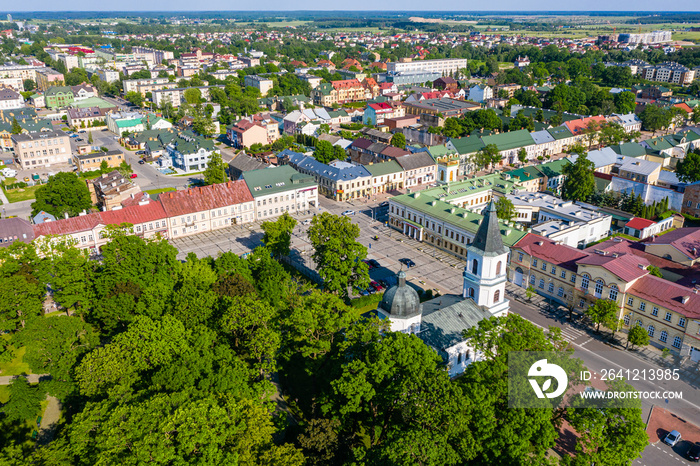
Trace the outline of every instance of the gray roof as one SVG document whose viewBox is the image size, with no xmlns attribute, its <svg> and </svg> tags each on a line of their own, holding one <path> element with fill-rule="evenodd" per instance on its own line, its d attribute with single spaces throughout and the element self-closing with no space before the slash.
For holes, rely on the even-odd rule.
<svg viewBox="0 0 700 466">
<path fill-rule="evenodd" d="M 628 157 L 624 157 L 622 162 L 619 168 L 620 171 L 624 170 L 630 172 L 638 174 L 649 175 L 655 171 L 660 168 L 660 164 L 656 162 L 649 161 L 638 158 Z"/>
<path fill-rule="evenodd" d="M 465 299 L 461 296 L 451 294 L 438 297 L 423 303 L 423 311 L 421 327 L 418 337 L 431 347 L 437 350 L 444 360 L 446 356 L 445 349 L 463 341 L 462 332 L 477 325 L 481 320 L 490 317 L 489 313 L 483 310 L 471 299 Z"/>
<path fill-rule="evenodd" d="M 680 182 L 675 172 L 673 172 L 665 170 L 661 170 L 658 178 L 659 180 L 671 185 L 676 185 L 680 184 Z"/>
<path fill-rule="evenodd" d="M 546 130 L 542 130 L 540 131 L 536 131 L 531 133 L 531 137 L 532 137 L 536 144 L 541 144 L 555 141 L 554 137 Z"/>
<path fill-rule="evenodd" d="M 473 242 L 469 247 L 474 248 L 480 251 L 483 251 L 484 255 L 498 255 L 509 252 L 503 244 L 500 232 L 500 228 L 497 215 L 495 202 L 491 201 L 488 205 L 481 213 L 485 216 L 478 229 Z"/>
<path fill-rule="evenodd" d="M 380 303 L 379 307 L 394 317 L 405 319 L 421 314 L 422 308 L 418 294 L 411 286 L 406 285 L 406 272 L 400 271 L 397 276 L 398 284 L 386 290 Z"/>
<path fill-rule="evenodd" d="M 19 142 L 31 141 L 39 139 L 54 138 L 63 137 L 67 137 L 67 134 L 62 131 L 51 130 L 53 131 L 44 131 L 16 134 L 12 135 L 12 140 Z"/>
<path fill-rule="evenodd" d="M 416 152 L 418 153 L 409 154 L 396 158 L 396 160 L 401 166 L 405 170 L 412 170 L 420 168 L 432 166 L 436 165 L 436 162 L 428 152 Z"/>
<path fill-rule="evenodd" d="M 13 218 L 0 219 L 0 247 L 6 247 L 18 241 L 29 243 L 34 239 L 34 234 L 32 226 L 29 222 L 23 219 L 17 217 Z"/>
<path fill-rule="evenodd" d="M 594 163 L 594 168 L 599 168 L 607 166 L 613 164 L 617 162 L 619 156 L 612 148 L 608 147 L 603 148 L 598 150 L 589 151 L 587 154 L 587 159 Z M 569 162 L 575 163 L 578 158 L 578 154 L 575 153 L 568 157 Z"/>
<path fill-rule="evenodd" d="M 263 162 L 256 158 L 249 156 L 243 152 L 240 153 L 229 162 L 229 167 L 237 170 L 243 172 L 255 170 L 269 167 L 270 165 Z"/>
<path fill-rule="evenodd" d="M 296 168 L 310 172 L 317 176 L 335 181 L 349 181 L 365 177 L 371 177 L 370 172 L 364 167 L 360 165 L 354 165 L 341 162 L 336 162 L 330 165 L 324 164 L 309 156 L 286 149 L 278 154 L 278 158 L 285 160 L 291 165 Z"/>
</svg>

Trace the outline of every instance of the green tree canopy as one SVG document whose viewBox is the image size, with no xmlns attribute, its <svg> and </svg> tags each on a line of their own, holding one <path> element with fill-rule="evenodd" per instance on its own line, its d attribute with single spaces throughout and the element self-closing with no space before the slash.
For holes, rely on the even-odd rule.
<svg viewBox="0 0 700 466">
<path fill-rule="evenodd" d="M 579 154 L 577 160 L 572 164 L 564 166 L 563 173 L 566 177 L 563 185 L 562 196 L 565 200 L 584 201 L 595 192 L 595 181 L 593 172 L 594 166 L 593 162 L 589 160 L 585 154 Z"/>
<path fill-rule="evenodd" d="M 264 232 L 263 242 L 275 256 L 279 257 L 289 255 L 291 240 L 291 235 L 297 223 L 298 222 L 285 211 L 277 220 L 262 222 L 261 227 Z"/>
<path fill-rule="evenodd" d="M 676 166 L 676 173 L 680 181 L 687 183 L 692 183 L 700 180 L 700 155 L 696 150 L 687 154 L 685 158 L 679 160 Z"/>
<path fill-rule="evenodd" d="M 406 139 L 403 133 L 396 133 L 392 136 L 391 141 L 391 145 L 398 148 L 404 149 L 406 145 Z"/>
<path fill-rule="evenodd" d="M 512 202 L 507 197 L 503 196 L 499 197 L 496 203 L 497 214 L 498 218 L 507 221 L 511 221 L 516 215 L 516 211 L 514 206 Z"/>
<path fill-rule="evenodd" d="M 71 217 L 77 215 L 84 210 L 90 210 L 92 203 L 88 189 L 85 183 L 76 174 L 69 172 L 61 172 L 51 176 L 46 184 L 38 188 L 35 192 L 35 202 L 31 204 L 33 216 L 42 211 L 48 212 L 58 218 L 62 218 L 66 214 Z"/>
<path fill-rule="evenodd" d="M 214 152 L 211 156 L 204 173 L 204 181 L 205 185 L 219 184 L 227 181 L 225 165 L 219 152 Z"/>
<path fill-rule="evenodd" d="M 350 287 L 366 288 L 369 284 L 368 266 L 363 261 L 367 254 L 367 248 L 356 241 L 359 236 L 359 227 L 350 221 L 349 217 L 333 215 L 326 212 L 313 218 L 308 234 L 311 243 L 314 248 L 313 260 L 317 265 L 319 274 L 324 281 L 325 289 L 343 296 L 348 296 Z"/>
</svg>

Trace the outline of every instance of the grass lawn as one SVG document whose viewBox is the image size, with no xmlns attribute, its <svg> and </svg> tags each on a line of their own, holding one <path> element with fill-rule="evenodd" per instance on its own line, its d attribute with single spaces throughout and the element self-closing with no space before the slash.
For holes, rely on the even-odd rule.
<svg viewBox="0 0 700 466">
<path fill-rule="evenodd" d="M 35 199 L 35 192 L 37 188 L 42 185 L 37 185 L 35 186 L 10 190 L 5 190 L 5 193 L 10 203 L 23 201 L 27 200 L 31 200 Z"/>
<path fill-rule="evenodd" d="M 383 290 L 382 292 L 374 293 L 370 295 L 357 298 L 351 300 L 350 305 L 354 314 L 358 317 L 364 313 L 376 309 L 378 304 L 381 300 L 383 296 Z"/>
<path fill-rule="evenodd" d="M 6 385 L 0 385 L 0 404 L 4 404 L 5 403 L 9 400 L 10 394 L 9 387 Z"/>
<path fill-rule="evenodd" d="M 5 376 L 10 376 L 19 375 L 24 373 L 28 374 L 32 372 L 31 371 L 27 363 L 23 362 L 23 357 L 26 351 L 26 347 L 22 347 L 17 350 L 14 349 L 14 347 L 10 346 L 14 351 L 14 357 L 11 361 L 4 363 L 0 363 L 0 375 Z"/>
<path fill-rule="evenodd" d="M 167 188 L 156 189 L 144 191 L 148 194 L 151 195 L 159 194 L 165 192 L 176 191 L 176 188 L 171 187 L 167 187 Z"/>
<path fill-rule="evenodd" d="M 205 173 L 203 172 L 205 171 L 201 171 L 199 172 L 193 172 L 185 174 L 173 175 L 172 176 L 180 177 L 191 176 L 201 174 Z"/>
</svg>

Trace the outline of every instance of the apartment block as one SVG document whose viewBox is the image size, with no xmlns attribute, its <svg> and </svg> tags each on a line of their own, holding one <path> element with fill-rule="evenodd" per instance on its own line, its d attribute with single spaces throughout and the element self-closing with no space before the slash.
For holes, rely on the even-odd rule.
<svg viewBox="0 0 700 466">
<path fill-rule="evenodd" d="M 15 157 L 19 165 L 24 169 L 29 169 L 43 166 L 47 167 L 52 165 L 70 163 L 71 161 L 71 150 L 70 139 L 67 134 L 62 131 L 42 131 L 36 132 L 12 135 L 12 140 L 15 153 Z"/>
</svg>

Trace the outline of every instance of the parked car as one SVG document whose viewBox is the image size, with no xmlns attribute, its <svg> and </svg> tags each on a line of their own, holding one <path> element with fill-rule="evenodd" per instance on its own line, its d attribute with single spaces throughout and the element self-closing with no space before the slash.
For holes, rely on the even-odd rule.
<svg viewBox="0 0 700 466">
<path fill-rule="evenodd" d="M 145 161 L 143 160 L 139 160 L 138 163 L 141 164 L 145 164 Z"/>
<path fill-rule="evenodd" d="M 311 221 L 310 219 L 306 219 L 301 222 L 302 225 L 308 225 L 312 222 Z"/>
<path fill-rule="evenodd" d="M 355 215 L 355 210 L 347 210 L 341 213 L 343 214 L 340 215 L 347 216 Z"/>
<path fill-rule="evenodd" d="M 415 262 L 410 259 L 406 258 L 401 258 L 403 259 L 399 259 L 399 262 L 407 266 L 407 268 L 409 268 L 415 266 Z"/>
<path fill-rule="evenodd" d="M 77 132 L 81 133 L 85 133 L 88 131 L 84 130 L 80 130 Z"/>
<path fill-rule="evenodd" d="M 681 439 L 681 433 L 676 430 L 672 430 L 663 440 L 663 442 L 672 447 L 676 445 Z"/>
<path fill-rule="evenodd" d="M 691 445 L 691 446 L 686 455 L 688 460 L 695 462 L 700 462 L 700 445 L 696 444 Z"/>
<path fill-rule="evenodd" d="M 389 206 L 389 202 L 387 201 L 385 201 L 379 204 L 380 207 L 384 207 Z"/>
<path fill-rule="evenodd" d="M 378 268 L 380 267 L 380 263 L 378 261 L 374 259 L 370 259 L 369 261 L 368 259 L 368 264 L 372 266 L 374 268 Z"/>
<path fill-rule="evenodd" d="M 379 291 L 383 290 L 383 289 L 382 285 L 375 281 L 372 281 L 370 284 L 371 287 L 378 292 Z"/>
<path fill-rule="evenodd" d="M 372 266 L 368 260 L 363 260 L 364 263 L 368 265 L 368 267 L 370 270 L 374 268 L 373 265 Z"/>
<path fill-rule="evenodd" d="M 143 150 L 140 150 L 135 152 L 136 155 L 144 155 L 147 153 Z"/>
<path fill-rule="evenodd" d="M 132 179 L 137 178 L 137 174 L 136 173 L 132 173 L 130 177 Z"/>
<path fill-rule="evenodd" d="M 79 138 L 78 134 L 71 134 L 70 137 L 73 138 Z"/>
<path fill-rule="evenodd" d="M 100 130 L 104 132 L 110 130 L 107 128 L 102 128 L 104 129 Z"/>
<path fill-rule="evenodd" d="M 389 288 L 389 284 L 388 283 L 386 280 L 379 280 L 378 282 L 381 286 L 385 288 Z"/>
</svg>

